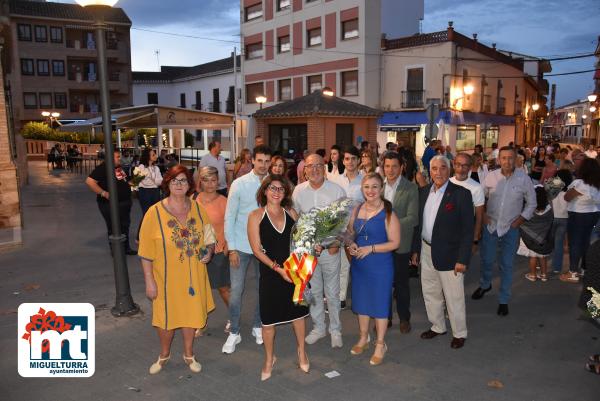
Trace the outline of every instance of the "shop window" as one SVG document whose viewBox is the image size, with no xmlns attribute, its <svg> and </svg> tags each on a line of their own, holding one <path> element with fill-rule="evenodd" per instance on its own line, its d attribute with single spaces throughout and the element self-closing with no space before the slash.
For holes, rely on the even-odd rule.
<svg viewBox="0 0 600 401">
<path fill-rule="evenodd" d="M 457 126 L 456 147 L 456 151 L 461 151 L 473 149 L 475 147 L 476 133 L 476 126 Z"/>
</svg>

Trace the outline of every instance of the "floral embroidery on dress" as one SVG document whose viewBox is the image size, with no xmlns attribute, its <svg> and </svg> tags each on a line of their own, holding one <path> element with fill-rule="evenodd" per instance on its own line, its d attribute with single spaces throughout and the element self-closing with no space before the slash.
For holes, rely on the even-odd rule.
<svg viewBox="0 0 600 401">
<path fill-rule="evenodd" d="M 167 222 L 167 226 L 172 230 L 171 239 L 175 244 L 176 247 L 180 250 L 179 259 L 182 263 L 185 259 L 185 257 L 191 258 L 195 256 L 200 260 L 206 254 L 206 250 L 200 246 L 200 241 L 201 235 L 196 228 L 197 219 L 193 218 L 188 219 L 185 227 L 180 226 L 175 219 L 171 219 Z"/>
</svg>

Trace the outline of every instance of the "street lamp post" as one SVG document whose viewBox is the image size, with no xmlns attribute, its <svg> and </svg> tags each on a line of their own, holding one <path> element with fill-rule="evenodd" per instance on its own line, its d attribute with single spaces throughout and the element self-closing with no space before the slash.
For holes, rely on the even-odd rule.
<svg viewBox="0 0 600 401">
<path fill-rule="evenodd" d="M 539 135 L 538 134 L 538 117 L 537 113 L 540 108 L 540 106 L 538 103 L 534 103 L 531 107 L 533 111 L 534 116 L 533 133 L 534 141 L 536 142 L 541 139 Z"/>
<path fill-rule="evenodd" d="M 120 230 L 119 202 L 117 194 L 117 187 L 113 157 L 112 126 L 107 75 L 107 64 L 104 32 L 108 29 L 104 19 L 106 13 L 119 0 L 75 0 L 94 15 L 94 26 L 96 34 L 98 57 L 98 69 L 100 81 L 100 87 L 104 142 L 106 153 L 105 161 L 108 187 L 112 233 L 109 237 L 112 250 L 116 292 L 116 304 L 111 310 L 112 315 L 116 317 L 133 315 L 139 313 L 139 306 L 134 303 L 131 294 L 124 244 L 126 237 Z"/>
</svg>

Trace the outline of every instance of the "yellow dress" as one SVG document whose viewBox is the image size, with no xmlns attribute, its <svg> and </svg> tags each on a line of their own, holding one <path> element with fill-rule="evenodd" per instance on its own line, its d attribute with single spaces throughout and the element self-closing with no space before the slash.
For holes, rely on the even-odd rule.
<svg viewBox="0 0 600 401">
<path fill-rule="evenodd" d="M 215 243 L 215 235 L 206 213 L 196 202 L 191 202 L 191 209 L 186 218 L 185 226 L 181 225 L 175 217 L 169 213 L 161 201 L 150 207 L 144 217 L 140 232 L 140 238 L 138 254 L 141 258 L 151 261 L 153 266 L 152 272 L 157 285 L 157 297 L 153 302 L 153 310 L 152 325 L 168 330 L 184 327 L 191 328 L 202 328 L 206 325 L 207 314 L 215 308 L 206 267 L 200 260 L 204 255 L 206 245 Z"/>
</svg>

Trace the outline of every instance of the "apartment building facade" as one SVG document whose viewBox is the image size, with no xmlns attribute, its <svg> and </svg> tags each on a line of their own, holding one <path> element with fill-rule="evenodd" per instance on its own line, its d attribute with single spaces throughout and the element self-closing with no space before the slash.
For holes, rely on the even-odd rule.
<svg viewBox="0 0 600 401">
<path fill-rule="evenodd" d="M 11 28 L 10 49 L 11 68 L 7 76 L 10 93 L 13 120 L 17 132 L 27 121 L 42 121 L 41 111 L 59 112 L 61 120 L 81 120 L 96 117 L 101 113 L 100 90 L 97 61 L 97 46 L 91 13 L 79 5 L 47 2 L 13 1 L 9 2 L 9 19 Z M 130 35 L 131 21 L 121 8 L 112 8 L 105 17 L 109 28 L 106 34 L 109 85 L 111 108 L 125 107 L 132 105 Z"/>
<path fill-rule="evenodd" d="M 548 85 L 541 75 L 550 67 L 538 60 L 537 67 L 543 68 L 539 74 L 539 81 L 524 72 L 524 58 L 507 55 L 478 41 L 477 37 L 469 38 L 455 31 L 451 24 L 443 31 L 383 41 L 382 74 L 382 96 L 381 107 L 386 112 L 380 120 L 381 142 L 399 139 L 416 148 L 417 155 L 421 153 L 425 145 L 424 139 L 430 116 L 426 111 L 431 103 L 440 112 L 433 116 L 436 124 L 436 136 L 456 151 L 471 151 L 477 143 L 488 149 L 493 142 L 503 146 L 511 142 L 523 143 L 534 140 L 540 117 L 546 115 L 545 105 Z"/>
<path fill-rule="evenodd" d="M 250 116 L 260 108 L 299 98 L 325 88 L 331 89 L 337 97 L 374 108 L 379 108 L 381 95 L 380 79 L 381 75 L 381 38 L 386 32 L 412 34 L 418 31 L 423 12 L 423 1 L 353 0 L 240 0 L 240 7 L 242 43 L 243 47 L 242 68 L 243 83 L 242 92 L 242 113 Z M 289 131 L 302 130 L 298 135 L 305 137 L 306 127 L 289 127 Z M 256 99 L 261 95 L 267 99 L 264 105 L 259 104 Z M 354 137 L 360 136 L 361 132 L 353 132 Z M 397 11 L 403 7 L 407 13 Z M 299 146 L 306 148 L 306 143 Z"/>
</svg>

